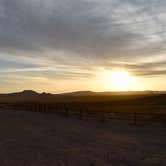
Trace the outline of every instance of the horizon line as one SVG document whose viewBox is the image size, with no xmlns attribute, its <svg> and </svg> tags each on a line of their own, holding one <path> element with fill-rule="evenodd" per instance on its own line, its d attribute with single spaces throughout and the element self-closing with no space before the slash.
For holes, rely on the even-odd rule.
<svg viewBox="0 0 166 166">
<path fill-rule="evenodd" d="M 100 91 L 84 90 L 68 91 L 64 92 L 56 93 L 44 91 L 39 92 L 39 91 L 31 89 L 22 89 L 24 90 L 16 91 L 1 93 L 0 91 L 0 94 L 5 94 L 20 93 L 26 91 L 32 91 L 37 93 L 40 94 L 44 93 L 49 94 L 57 95 L 62 94 L 67 94 L 71 93 L 84 92 L 100 93 L 128 93 L 132 92 L 130 93 L 139 92 L 160 92 L 158 93 L 166 92 L 166 90 L 133 90 L 119 91 L 115 91 L 111 90 L 107 91 Z"/>
</svg>

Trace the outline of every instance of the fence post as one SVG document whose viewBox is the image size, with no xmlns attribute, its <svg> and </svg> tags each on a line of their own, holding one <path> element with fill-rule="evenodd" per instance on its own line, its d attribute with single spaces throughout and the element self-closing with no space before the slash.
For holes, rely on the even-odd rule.
<svg viewBox="0 0 166 166">
<path fill-rule="evenodd" d="M 36 112 L 41 112 L 41 104 L 37 104 L 37 109 L 38 111 Z"/>
<path fill-rule="evenodd" d="M 138 113 L 134 112 L 134 125 L 137 125 L 137 114 Z"/>
<path fill-rule="evenodd" d="M 83 118 L 83 112 L 82 108 L 80 108 L 79 119 L 82 120 Z"/>
<path fill-rule="evenodd" d="M 49 105 L 47 104 L 45 104 L 45 112 L 48 113 L 49 111 Z"/>
<path fill-rule="evenodd" d="M 69 116 L 69 110 L 66 106 L 65 109 L 65 115 L 67 119 Z"/>
<path fill-rule="evenodd" d="M 105 112 L 103 110 L 101 113 L 101 122 L 105 122 Z"/>
</svg>

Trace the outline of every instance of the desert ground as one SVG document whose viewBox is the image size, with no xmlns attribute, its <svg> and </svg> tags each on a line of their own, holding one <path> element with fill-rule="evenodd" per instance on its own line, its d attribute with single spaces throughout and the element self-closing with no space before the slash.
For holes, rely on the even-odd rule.
<svg viewBox="0 0 166 166">
<path fill-rule="evenodd" d="M 67 118 L 54 114 L 50 114 L 35 112 L 16 111 L 4 109 L 0 111 L 0 165 L 3 166 L 74 166 L 147 166 L 166 166 L 166 128 L 161 126 L 153 126 L 149 125 L 145 126 L 135 126 L 129 123 L 112 120 L 108 122 L 102 123 L 94 119 L 90 119 L 80 120 L 74 117 Z"/>
</svg>

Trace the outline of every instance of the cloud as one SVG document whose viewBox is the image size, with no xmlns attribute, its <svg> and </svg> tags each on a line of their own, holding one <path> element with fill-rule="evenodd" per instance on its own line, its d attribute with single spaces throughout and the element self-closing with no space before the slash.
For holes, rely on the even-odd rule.
<svg viewBox="0 0 166 166">
<path fill-rule="evenodd" d="M 1 68 L 5 66 L 10 68 L 15 67 L 20 68 L 30 68 L 36 70 L 35 67 L 54 67 L 58 72 L 54 73 L 49 69 L 48 72 L 52 75 L 61 75 L 62 77 L 67 75 L 65 71 L 59 71 L 59 65 L 65 65 L 67 69 L 75 69 L 74 74 L 68 74 L 70 77 L 77 75 L 79 76 L 80 73 L 76 71 L 83 67 L 90 68 L 88 75 L 96 67 L 109 67 L 113 68 L 116 64 L 110 63 L 116 60 L 118 63 L 116 66 L 121 66 L 120 61 L 129 62 L 129 64 L 122 65 L 136 73 L 143 75 L 162 74 L 164 70 L 165 64 L 162 64 L 163 69 L 155 69 L 160 67 L 161 63 L 155 62 L 151 64 L 144 62 L 140 62 L 140 59 L 149 57 L 152 58 L 160 54 L 164 54 L 166 49 L 165 43 L 166 41 L 166 33 L 165 29 L 166 23 L 166 14 L 165 10 L 166 2 L 162 0 L 101 0 L 55 0 L 28 0 L 0 0 L 0 49 L 2 54 L 7 54 L 21 57 L 29 57 L 29 61 L 25 64 L 21 62 L 0 61 Z M 34 66 L 37 61 L 41 62 L 36 66 Z M 44 72 L 42 69 L 38 72 Z M 32 59 L 35 62 L 32 64 Z M 49 74 L 48 73 L 43 75 L 45 76 Z"/>
<path fill-rule="evenodd" d="M 55 1 L 50 0 L 46 2 L 46 1 L 37 0 L 33 1 L 17 0 L 12 1 L 6 0 L 2 0 L 0 6 L 0 21 L 1 19 L 0 26 L 1 24 L 0 35 L 1 39 L 0 42 L 2 49 L 9 50 L 9 48 L 28 51 L 35 50 L 39 51 L 45 48 L 49 48 L 57 50 L 62 50 L 66 52 L 72 52 L 86 56 L 87 55 L 96 55 L 101 56 L 101 54 L 105 55 L 112 54 L 112 55 L 126 49 L 130 43 L 138 37 L 137 33 L 126 30 L 128 28 L 120 27 L 117 28 L 114 24 L 119 19 L 124 19 L 121 18 L 123 13 L 120 11 L 115 11 L 111 5 L 108 10 L 106 6 L 108 2 L 104 0 L 102 4 L 98 1 L 93 1 L 79 0 L 81 1 L 74 0 L 70 1 L 66 0 L 62 2 L 61 0 Z M 102 12 L 105 8 L 109 12 Z M 116 21 L 115 19 L 116 15 L 118 17 Z"/>
</svg>

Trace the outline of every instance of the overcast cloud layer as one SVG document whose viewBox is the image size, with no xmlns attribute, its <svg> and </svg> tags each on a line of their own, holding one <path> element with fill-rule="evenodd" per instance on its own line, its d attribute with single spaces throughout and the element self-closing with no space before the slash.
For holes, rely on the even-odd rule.
<svg viewBox="0 0 166 166">
<path fill-rule="evenodd" d="M 0 77 L 9 77 L 15 73 L 15 76 L 30 76 L 35 77 L 39 76 L 46 77 L 53 77 L 60 79 L 91 76 L 94 70 L 100 68 L 112 69 L 116 67 L 124 67 L 131 71 L 136 75 L 145 76 L 158 76 L 166 74 L 166 59 L 165 55 L 166 51 L 166 29 L 166 1 L 162 0 L 74 0 L 1 0 L 0 5 Z"/>
</svg>

